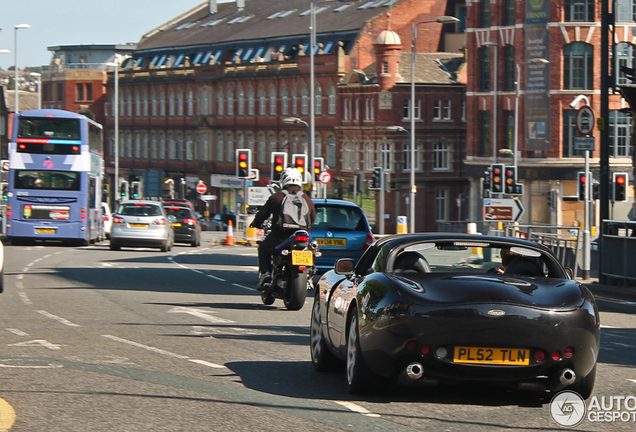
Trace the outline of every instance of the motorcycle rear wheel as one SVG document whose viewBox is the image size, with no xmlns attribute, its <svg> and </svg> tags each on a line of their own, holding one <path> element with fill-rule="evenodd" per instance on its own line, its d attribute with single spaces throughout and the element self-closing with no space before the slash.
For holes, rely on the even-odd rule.
<svg viewBox="0 0 636 432">
<path fill-rule="evenodd" d="M 307 275 L 305 271 L 300 271 L 296 266 L 291 266 L 287 273 L 288 277 L 283 300 L 286 308 L 289 310 L 300 310 L 304 305 L 307 293 Z"/>
</svg>

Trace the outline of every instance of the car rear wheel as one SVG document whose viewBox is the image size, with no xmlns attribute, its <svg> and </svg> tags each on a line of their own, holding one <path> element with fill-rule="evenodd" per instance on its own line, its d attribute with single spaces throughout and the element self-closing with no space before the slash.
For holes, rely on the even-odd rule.
<svg viewBox="0 0 636 432">
<path fill-rule="evenodd" d="M 312 364 L 317 371 L 329 371 L 337 369 L 337 367 L 342 365 L 342 363 L 330 350 L 323 336 L 321 326 L 320 300 L 319 295 L 316 295 L 313 306 L 310 328 L 310 344 Z"/>
<path fill-rule="evenodd" d="M 347 340 L 347 350 L 346 363 L 347 383 L 348 391 L 352 394 L 360 394 L 370 391 L 372 373 L 368 368 L 363 359 L 359 341 L 358 320 L 356 311 L 354 309 L 349 321 L 349 328 Z"/>
<path fill-rule="evenodd" d="M 161 245 L 160 250 L 163 252 L 168 252 L 170 250 L 170 246 L 168 241 L 165 242 L 165 243 Z"/>
</svg>

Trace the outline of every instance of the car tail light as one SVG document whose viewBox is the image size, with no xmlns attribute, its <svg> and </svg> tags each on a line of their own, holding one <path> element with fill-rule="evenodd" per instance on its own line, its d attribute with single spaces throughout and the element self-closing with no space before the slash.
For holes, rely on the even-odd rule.
<svg viewBox="0 0 636 432">
<path fill-rule="evenodd" d="M 570 346 L 567 346 L 563 351 L 563 356 L 567 358 L 571 358 L 572 357 L 574 352 L 574 348 Z"/>
<path fill-rule="evenodd" d="M 163 218 L 157 218 L 151 223 L 154 225 L 166 225 L 166 220 Z"/>
<path fill-rule="evenodd" d="M 427 345 L 423 345 L 421 349 L 421 353 L 425 355 L 430 353 L 430 347 Z"/>
<path fill-rule="evenodd" d="M 299 235 L 295 237 L 295 241 L 302 242 L 307 242 L 309 241 L 309 237 L 305 235 Z"/>
<path fill-rule="evenodd" d="M 555 360 L 559 360 L 561 359 L 561 355 L 560 351 L 556 350 L 552 353 L 552 359 Z"/>
<path fill-rule="evenodd" d="M 113 217 L 113 223 L 116 224 L 120 224 L 125 223 L 123 218 L 118 216 L 114 216 L 116 217 Z"/>
<path fill-rule="evenodd" d="M 410 340 L 406 342 L 406 349 L 410 351 L 414 351 L 416 350 L 418 345 L 416 340 Z"/>
<path fill-rule="evenodd" d="M 190 225 L 192 226 L 196 225 L 196 222 L 192 219 L 189 218 L 184 220 L 184 224 Z"/>
<path fill-rule="evenodd" d="M 110 217 L 109 219 L 109 215 L 103 215 L 103 221 L 109 221 Z"/>
<path fill-rule="evenodd" d="M 144 206 L 148 205 L 145 203 L 136 202 L 132 204 L 134 204 L 135 205 Z"/>
<path fill-rule="evenodd" d="M 371 232 L 368 232 L 367 235 L 365 242 L 362 247 L 363 250 L 365 250 L 374 242 L 374 238 Z"/>
<path fill-rule="evenodd" d="M 545 356 L 546 357 L 544 352 L 540 350 L 539 350 L 537 351 L 536 351 L 534 356 L 536 361 L 539 362 L 541 362 L 545 360 Z"/>
</svg>

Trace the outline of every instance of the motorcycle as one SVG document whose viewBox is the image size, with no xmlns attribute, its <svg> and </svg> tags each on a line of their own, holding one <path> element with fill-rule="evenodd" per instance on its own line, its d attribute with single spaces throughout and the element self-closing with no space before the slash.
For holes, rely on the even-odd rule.
<svg viewBox="0 0 636 432">
<path fill-rule="evenodd" d="M 309 232 L 305 230 L 297 230 L 287 239 L 277 246 L 273 258 L 273 269 L 271 279 L 264 281 L 261 296 L 263 304 L 270 305 L 278 298 L 283 300 L 285 307 L 289 310 L 299 310 L 303 307 L 308 290 L 313 289 L 313 277 L 316 271 L 313 258 L 321 256 L 317 242 L 311 241 Z"/>
</svg>

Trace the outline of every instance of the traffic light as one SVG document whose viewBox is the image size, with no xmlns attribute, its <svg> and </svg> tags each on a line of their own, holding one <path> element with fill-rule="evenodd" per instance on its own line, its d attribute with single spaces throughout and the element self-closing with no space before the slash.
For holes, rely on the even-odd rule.
<svg viewBox="0 0 636 432">
<path fill-rule="evenodd" d="M 577 175 L 578 188 L 577 189 L 578 192 L 577 197 L 578 201 L 585 201 L 585 194 L 586 186 L 588 183 L 588 179 L 585 172 L 578 172 Z"/>
<path fill-rule="evenodd" d="M 600 199 L 600 183 L 596 182 L 593 184 L 592 200 L 595 200 L 593 201 Z"/>
<path fill-rule="evenodd" d="M 251 170 L 251 149 L 236 149 L 236 174 L 238 178 L 244 178 L 249 179 Z"/>
<path fill-rule="evenodd" d="M 517 187 L 517 166 L 504 166 L 504 190 L 506 194 L 512 194 L 516 193 Z"/>
<path fill-rule="evenodd" d="M 613 175 L 613 201 L 616 202 L 623 201 L 627 201 L 627 196 L 626 192 L 628 184 L 628 173 L 618 173 L 614 172 Z"/>
<path fill-rule="evenodd" d="M 548 206 L 552 209 L 556 209 L 557 207 L 558 191 L 554 189 L 551 189 L 548 193 Z"/>
<path fill-rule="evenodd" d="M 275 182 L 280 180 L 280 176 L 287 165 L 287 152 L 271 152 L 271 181 Z"/>
<path fill-rule="evenodd" d="M 102 202 L 109 202 L 110 191 L 109 188 L 109 184 L 103 184 L 102 187 Z"/>
<path fill-rule="evenodd" d="M 369 189 L 372 190 L 382 190 L 383 188 L 383 168 L 381 167 L 375 167 L 373 170 L 373 175 L 371 180 L 369 184 Z"/>
<path fill-rule="evenodd" d="M 324 159 L 321 157 L 315 157 L 314 160 L 314 166 L 313 170 L 314 174 L 314 181 L 319 181 L 319 178 L 320 174 L 324 169 Z"/>
<path fill-rule="evenodd" d="M 482 194 L 483 198 L 489 198 L 490 196 L 491 180 L 491 167 L 488 167 L 484 172 L 484 176 L 482 184 Z"/>
<path fill-rule="evenodd" d="M 128 190 L 129 182 L 126 180 L 120 180 L 119 189 L 120 197 L 123 199 L 127 199 L 128 195 Z"/>
<path fill-rule="evenodd" d="M 303 177 L 303 183 L 307 183 L 307 154 L 292 154 L 292 163 L 293 167 L 299 170 Z"/>
<path fill-rule="evenodd" d="M 491 164 L 490 171 L 491 172 L 490 177 L 490 189 L 492 193 L 503 193 L 503 189 L 504 181 L 503 177 L 504 169 L 504 164 Z"/>
<path fill-rule="evenodd" d="M 2 191 L 2 200 L 7 200 L 8 198 L 8 183 L 2 182 L 0 184 Z"/>
<path fill-rule="evenodd" d="M 133 181 L 131 184 L 131 198 L 134 199 L 139 199 L 141 194 L 141 190 L 140 183 L 139 181 Z"/>
</svg>

